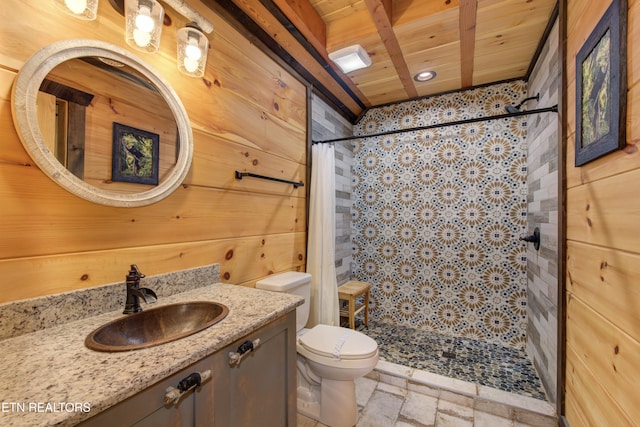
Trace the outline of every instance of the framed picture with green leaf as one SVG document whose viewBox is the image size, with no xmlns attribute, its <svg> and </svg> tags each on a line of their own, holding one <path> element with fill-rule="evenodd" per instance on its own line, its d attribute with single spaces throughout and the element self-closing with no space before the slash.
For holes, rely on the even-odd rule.
<svg viewBox="0 0 640 427">
<path fill-rule="evenodd" d="M 114 122 L 113 127 L 112 172 L 112 180 L 115 181 L 154 185 L 158 185 L 159 165 L 159 135 L 146 131 Z"/>
<path fill-rule="evenodd" d="M 611 4 L 576 56 L 576 122 L 575 145 L 575 166 L 580 166 L 626 146 L 626 114 L 627 92 L 626 54 L 627 36 L 627 0 L 613 0 Z"/>
</svg>

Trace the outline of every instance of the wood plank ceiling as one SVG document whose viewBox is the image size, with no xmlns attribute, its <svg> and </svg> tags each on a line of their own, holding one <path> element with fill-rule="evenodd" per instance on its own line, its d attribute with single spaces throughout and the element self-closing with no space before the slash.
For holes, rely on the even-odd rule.
<svg viewBox="0 0 640 427">
<path fill-rule="evenodd" d="M 244 25 L 251 34 L 261 40 L 304 77 L 348 118 L 355 120 L 366 108 L 515 78 L 525 78 L 549 24 L 557 11 L 557 0 L 200 0 L 211 8 L 232 17 Z M 328 53 L 359 43 L 373 59 L 370 67 L 345 74 L 328 58 Z M 436 71 L 437 77 L 429 82 L 416 82 L 412 76 L 423 70 Z"/>
</svg>

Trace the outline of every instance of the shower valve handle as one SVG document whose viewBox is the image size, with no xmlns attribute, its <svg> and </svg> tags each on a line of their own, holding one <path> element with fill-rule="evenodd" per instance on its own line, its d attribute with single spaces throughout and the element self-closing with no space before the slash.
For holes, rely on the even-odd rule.
<svg viewBox="0 0 640 427">
<path fill-rule="evenodd" d="M 538 227 L 536 227 L 533 234 L 528 236 L 522 237 L 521 236 L 519 240 L 527 242 L 533 243 L 534 245 L 535 250 L 539 250 L 540 246 L 540 231 Z"/>
</svg>

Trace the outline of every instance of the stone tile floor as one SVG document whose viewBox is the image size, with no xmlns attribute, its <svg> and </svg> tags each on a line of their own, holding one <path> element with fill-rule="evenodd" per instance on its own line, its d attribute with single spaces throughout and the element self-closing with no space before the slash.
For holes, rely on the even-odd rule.
<svg viewBox="0 0 640 427">
<path fill-rule="evenodd" d="M 389 329 L 387 325 L 370 322 L 368 328 L 361 325 L 356 328 L 373 337 L 379 344 L 381 359 L 373 372 L 356 381 L 356 394 L 358 407 L 357 427 L 554 427 L 558 424 L 554 406 L 547 402 L 537 374 L 523 352 L 472 340 L 460 339 L 403 327 Z M 324 425 L 298 413 L 298 427 L 324 427 Z"/>
<path fill-rule="evenodd" d="M 379 378 L 384 375 L 374 370 L 374 374 L 356 381 L 356 392 L 358 408 L 358 419 L 356 427 L 552 427 L 556 425 L 555 417 L 550 414 L 554 411 L 549 407 L 530 411 L 486 400 L 480 400 L 454 392 L 442 390 L 436 393 L 434 388 L 421 389 L 417 383 L 408 383 L 408 387 L 390 384 L 388 378 Z M 302 415 L 298 414 L 297 427 L 330 427 Z M 390 382 L 398 382 L 397 379 Z"/>
</svg>

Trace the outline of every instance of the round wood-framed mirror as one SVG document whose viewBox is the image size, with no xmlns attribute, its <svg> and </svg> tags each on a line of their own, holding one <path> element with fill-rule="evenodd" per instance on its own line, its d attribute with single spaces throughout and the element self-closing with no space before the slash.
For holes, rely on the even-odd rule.
<svg viewBox="0 0 640 427">
<path fill-rule="evenodd" d="M 56 42 L 41 49 L 28 59 L 19 72 L 12 89 L 12 114 L 21 142 L 38 167 L 55 182 L 72 193 L 89 201 L 109 206 L 126 207 L 145 206 L 161 200 L 171 194 L 183 181 L 189 170 L 193 155 L 193 134 L 185 108 L 172 87 L 150 66 L 130 52 L 105 42 L 86 39 L 74 39 Z M 138 91 L 128 106 L 115 105 L 118 96 L 100 95 L 118 116 L 109 116 L 110 112 L 93 112 L 95 119 L 87 121 L 87 125 L 100 119 L 104 122 L 99 133 L 87 128 L 87 133 L 96 134 L 93 143 L 100 155 L 91 154 L 86 157 L 99 158 L 93 169 L 104 169 L 89 178 L 69 168 L 55 154 L 55 145 L 47 135 L 46 126 L 41 123 L 43 114 L 41 98 L 46 86 L 51 86 L 51 79 L 57 89 L 49 90 L 55 100 L 65 96 L 59 93 L 77 92 L 92 97 L 86 88 L 69 88 L 52 79 L 61 68 L 73 68 L 84 78 L 87 72 L 83 69 L 91 62 L 128 70 L 128 76 L 117 75 L 113 81 L 100 81 L 101 88 L 130 84 Z M 147 107 L 142 107 L 144 91 L 157 99 L 147 103 Z M 145 121 L 136 117 L 134 105 L 144 110 Z M 141 146 L 133 147 L 129 141 L 137 141 Z M 96 73 L 109 74 L 104 67 Z M 84 135 L 84 118 L 79 133 Z M 93 107 L 97 102 L 87 101 L 86 105 Z M 67 79 L 72 82 L 82 80 L 76 77 Z M 97 80 L 94 75 L 85 80 Z M 137 169 L 131 172 L 134 162 Z M 175 121 L 175 127 L 171 121 L 171 115 Z M 51 116 L 59 116 L 57 112 Z"/>
</svg>

